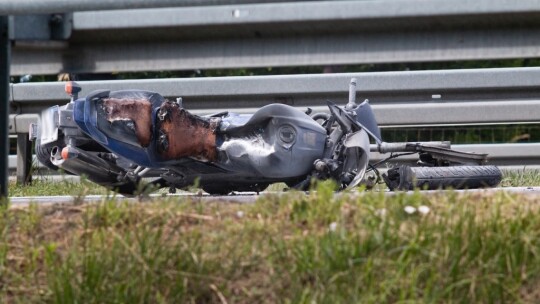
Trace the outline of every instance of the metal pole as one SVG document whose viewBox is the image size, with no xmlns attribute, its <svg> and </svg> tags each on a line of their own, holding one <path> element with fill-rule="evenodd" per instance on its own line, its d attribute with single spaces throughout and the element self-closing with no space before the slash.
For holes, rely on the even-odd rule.
<svg viewBox="0 0 540 304">
<path fill-rule="evenodd" d="M 32 150 L 31 152 L 32 144 L 29 140 L 29 133 L 22 133 L 17 135 L 17 184 L 22 185 L 26 185 L 32 182 L 32 177 L 31 172 L 32 160 Z"/>
<path fill-rule="evenodd" d="M 10 65 L 10 43 L 8 35 L 8 16 L 0 16 L 0 203 L 5 203 L 8 195 L 8 174 L 9 166 L 8 162 L 9 148 L 9 89 Z"/>
</svg>

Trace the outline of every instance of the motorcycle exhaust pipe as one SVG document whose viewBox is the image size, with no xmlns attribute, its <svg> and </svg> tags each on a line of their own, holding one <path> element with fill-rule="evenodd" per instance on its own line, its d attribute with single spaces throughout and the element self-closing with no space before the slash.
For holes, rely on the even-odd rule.
<svg viewBox="0 0 540 304">
<path fill-rule="evenodd" d="M 86 175 L 90 181 L 103 185 L 111 185 L 119 182 L 118 177 L 126 173 L 123 169 L 92 154 L 74 147 L 68 146 L 61 149 L 56 145 L 51 151 L 51 162 L 56 166 L 74 174 L 79 175 Z"/>
<path fill-rule="evenodd" d="M 61 154 L 61 150 L 58 146 L 54 146 L 51 151 L 51 162 L 53 162 L 53 164 L 62 160 Z"/>
</svg>

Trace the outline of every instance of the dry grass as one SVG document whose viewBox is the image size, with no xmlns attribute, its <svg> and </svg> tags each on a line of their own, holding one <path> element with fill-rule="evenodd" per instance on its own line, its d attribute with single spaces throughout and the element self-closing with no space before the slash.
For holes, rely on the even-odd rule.
<svg viewBox="0 0 540 304">
<path fill-rule="evenodd" d="M 294 193 L 264 196 L 257 203 L 247 205 L 219 202 L 202 203 L 192 200 L 177 201 L 162 199 L 144 203 L 106 201 L 91 205 L 73 205 L 4 209 L 0 211 L 0 301 L 14 303 L 46 302 L 55 303 L 126 303 L 139 302 L 236 303 L 317 302 L 330 303 L 433 302 L 437 303 L 472 302 L 539 302 L 537 288 L 540 276 L 540 209 L 538 197 L 503 193 L 477 194 L 442 193 L 428 196 L 418 193 L 389 197 L 379 193 L 334 196 L 332 186 L 323 184 L 312 194 Z M 427 214 L 404 212 L 405 206 L 430 208 Z"/>
</svg>

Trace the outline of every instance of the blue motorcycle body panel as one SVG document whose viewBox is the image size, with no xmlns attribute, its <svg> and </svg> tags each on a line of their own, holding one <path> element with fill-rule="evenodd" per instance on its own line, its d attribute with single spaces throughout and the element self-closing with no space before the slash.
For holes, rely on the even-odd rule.
<svg viewBox="0 0 540 304">
<path fill-rule="evenodd" d="M 74 119 L 80 129 L 103 146 L 110 151 L 127 159 L 141 166 L 159 169 L 160 165 L 153 150 L 153 146 L 144 147 L 133 143 L 133 141 L 126 142 L 127 136 L 123 139 L 105 132 L 114 128 L 112 123 L 103 121 L 103 111 L 102 100 L 106 97 L 118 98 L 128 94 L 133 95 L 134 92 L 137 95 L 150 95 L 155 93 L 144 91 L 119 91 L 115 92 L 103 91 L 96 91 L 89 94 L 86 98 L 82 98 L 75 101 L 74 110 Z M 157 110 L 163 99 L 157 98 L 152 104 L 152 117 L 154 117 Z M 104 128 L 103 126 L 109 124 L 111 128 Z"/>
</svg>

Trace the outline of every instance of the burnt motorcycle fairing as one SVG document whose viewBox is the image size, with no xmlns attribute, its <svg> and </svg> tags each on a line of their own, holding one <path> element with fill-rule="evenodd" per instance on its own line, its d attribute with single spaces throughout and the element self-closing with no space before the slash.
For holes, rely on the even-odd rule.
<svg viewBox="0 0 540 304">
<path fill-rule="evenodd" d="M 327 134 L 325 129 L 306 114 L 295 108 L 281 104 L 273 104 L 262 107 L 247 120 L 240 116 L 225 116 L 218 131 L 219 142 L 218 147 L 219 158 L 216 165 L 229 171 L 242 172 L 249 175 L 275 179 L 299 177 L 308 174 L 313 168 L 314 161 L 323 156 Z M 243 123 L 237 123 L 239 119 Z"/>
<path fill-rule="evenodd" d="M 142 166 L 149 167 L 160 167 L 156 163 L 155 146 L 153 126 L 155 122 L 156 113 L 164 100 L 162 96 L 153 92 L 138 90 L 128 90 L 124 91 L 94 91 L 86 97 L 75 101 L 74 110 L 74 120 L 81 129 L 91 137 L 112 152 L 122 156 Z"/>
<path fill-rule="evenodd" d="M 161 105 L 157 114 L 156 133 L 157 151 L 162 160 L 172 161 L 189 157 L 202 161 L 215 161 L 217 157 L 216 144 L 216 129 L 221 119 L 216 117 L 205 118 L 190 114 L 177 103 L 173 102 L 165 102 Z"/>
<path fill-rule="evenodd" d="M 137 90 L 128 91 L 97 91 L 90 94 L 84 99 L 76 100 L 75 105 L 74 118 L 82 130 L 112 152 L 128 159 L 141 166 L 152 168 L 161 168 L 178 164 L 189 158 L 204 161 L 214 161 L 216 156 L 216 145 L 215 130 L 220 118 L 205 118 L 190 114 L 177 103 L 166 100 L 160 95 L 153 92 Z"/>
</svg>

